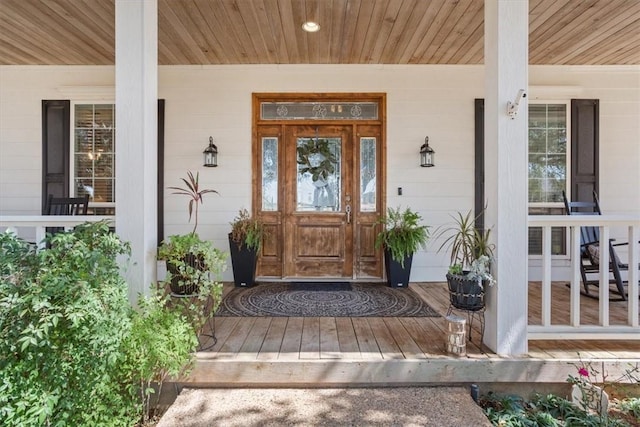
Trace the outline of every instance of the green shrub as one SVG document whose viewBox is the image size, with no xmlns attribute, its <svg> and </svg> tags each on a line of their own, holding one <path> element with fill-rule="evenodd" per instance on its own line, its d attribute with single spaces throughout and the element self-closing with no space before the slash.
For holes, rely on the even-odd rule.
<svg viewBox="0 0 640 427">
<path fill-rule="evenodd" d="M 197 334 L 202 328 L 209 313 L 214 312 L 221 299 L 222 285 L 209 279 L 197 298 L 186 298 L 174 303 L 161 290 L 139 300 L 137 311 L 132 309 L 127 298 L 127 285 L 121 275 L 116 257 L 129 254 L 129 247 L 110 232 L 107 224 L 103 222 L 79 226 L 72 232 L 61 233 L 47 239 L 47 249 L 36 252 L 34 248 L 10 233 L 0 234 L 0 418 L 2 426 L 131 426 L 149 420 L 162 388 L 166 377 L 186 374 L 198 344 Z M 225 256 L 218 255 L 210 261 L 218 274 L 221 270 Z"/>
<path fill-rule="evenodd" d="M 124 371 L 129 373 L 132 390 L 142 408 L 143 423 L 147 422 L 153 415 L 152 410 L 160 397 L 163 383 L 168 376 L 176 376 L 187 373 L 193 358 L 193 352 L 198 344 L 198 340 L 191 324 L 179 311 L 167 309 L 167 299 L 159 293 L 150 297 L 139 299 L 139 309 L 133 314 L 131 334 L 125 342 L 127 356 Z M 151 399 L 155 394 L 157 399 Z"/>
<path fill-rule="evenodd" d="M 115 257 L 128 254 L 128 246 L 111 233 L 105 223 L 78 226 L 74 232 L 60 233 L 48 238 L 49 249 L 37 252 L 9 232 L 0 236 L 0 417 L 6 426 L 26 426 L 131 425 L 137 417 L 137 411 L 122 378 L 120 366 L 123 361 L 122 345 L 131 330 L 130 306 L 127 296 L 127 285 L 121 276 Z"/>
</svg>

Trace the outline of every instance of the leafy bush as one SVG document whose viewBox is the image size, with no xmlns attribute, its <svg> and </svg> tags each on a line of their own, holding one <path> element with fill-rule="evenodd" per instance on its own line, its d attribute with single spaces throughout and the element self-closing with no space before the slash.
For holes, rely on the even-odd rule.
<svg viewBox="0 0 640 427">
<path fill-rule="evenodd" d="M 128 254 L 128 246 L 111 233 L 106 223 L 78 226 L 74 232 L 60 233 L 48 238 L 50 248 L 36 253 L 30 246 L 8 232 L 0 235 L 0 362 L 2 369 L 0 384 L 0 418 L 6 426 L 54 425 L 60 426 L 95 425 L 131 425 L 136 418 L 136 411 L 125 385 L 121 383 L 119 367 L 123 360 L 122 343 L 131 331 L 130 306 L 127 297 L 127 285 L 120 275 L 115 256 Z"/>
<path fill-rule="evenodd" d="M 152 416 L 152 409 L 159 398 L 162 391 L 162 385 L 168 376 L 178 376 L 187 372 L 193 359 L 193 350 L 198 346 L 198 340 L 191 325 L 184 316 L 177 311 L 167 309 L 167 298 L 159 293 L 139 300 L 139 309 L 133 314 L 131 334 L 125 341 L 127 357 L 123 370 L 131 375 L 130 380 L 133 390 L 142 406 L 142 413 L 143 423 L 147 423 Z M 158 385 L 157 393 L 154 384 Z M 154 403 L 153 395 L 157 396 Z"/>
<path fill-rule="evenodd" d="M 161 292 L 140 299 L 137 312 L 132 309 L 127 297 L 127 285 L 121 275 L 116 257 L 129 254 L 128 246 L 111 233 L 106 222 L 77 226 L 74 231 L 48 237 L 48 248 L 38 252 L 11 233 L 0 234 L 0 418 L 3 426 L 129 426 L 149 420 L 152 410 L 152 396 L 161 392 L 163 382 L 168 376 L 183 374 L 188 369 L 198 342 L 196 334 L 206 319 L 199 298 L 192 303 L 172 306 Z M 205 289 L 207 296 L 219 299 L 222 289 L 212 285 Z"/>
</svg>

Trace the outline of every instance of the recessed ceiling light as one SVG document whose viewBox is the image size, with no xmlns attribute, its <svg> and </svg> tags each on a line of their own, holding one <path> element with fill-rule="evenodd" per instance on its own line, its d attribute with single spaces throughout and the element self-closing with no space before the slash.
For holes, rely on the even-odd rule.
<svg viewBox="0 0 640 427">
<path fill-rule="evenodd" d="M 320 26 L 318 23 L 310 21 L 306 22 L 302 25 L 303 30 L 309 32 L 315 32 L 319 31 L 320 27 Z"/>
</svg>

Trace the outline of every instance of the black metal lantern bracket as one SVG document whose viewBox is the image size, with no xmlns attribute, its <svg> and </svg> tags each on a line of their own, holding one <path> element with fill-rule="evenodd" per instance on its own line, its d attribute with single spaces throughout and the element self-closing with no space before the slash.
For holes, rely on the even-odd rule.
<svg viewBox="0 0 640 427">
<path fill-rule="evenodd" d="M 218 151 L 217 146 L 213 142 L 213 138 L 211 135 L 209 138 L 209 144 L 203 152 L 204 162 L 204 167 L 217 167 L 218 165 L 217 161 Z"/>
<path fill-rule="evenodd" d="M 434 160 L 435 151 L 429 146 L 429 137 L 426 135 L 424 144 L 420 147 L 420 166 L 425 167 L 432 167 L 435 165 Z"/>
</svg>

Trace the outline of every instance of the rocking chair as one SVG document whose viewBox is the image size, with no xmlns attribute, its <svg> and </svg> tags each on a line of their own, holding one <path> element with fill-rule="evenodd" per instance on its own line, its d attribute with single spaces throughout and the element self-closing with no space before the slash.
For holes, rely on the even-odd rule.
<svg viewBox="0 0 640 427">
<path fill-rule="evenodd" d="M 45 211 L 45 215 L 87 215 L 88 210 L 89 196 L 88 194 L 82 197 L 66 198 L 57 198 L 50 194 L 49 194 Z M 53 234 L 64 231 L 64 227 L 47 227 L 45 232 Z"/>
<path fill-rule="evenodd" d="M 582 294 L 591 298 L 598 298 L 598 293 L 592 293 L 589 289 L 590 286 L 599 286 L 599 275 L 600 269 L 599 254 L 602 247 L 599 236 L 599 227 L 595 226 L 581 226 L 580 231 L 580 270 L 584 290 Z M 610 283 L 617 285 L 612 291 L 620 296 L 614 299 L 610 299 L 610 301 L 627 301 L 627 295 L 624 287 L 626 282 L 623 281 L 621 271 L 628 271 L 628 264 L 622 264 L 615 250 L 616 246 L 626 245 L 629 243 L 613 243 L 614 239 L 610 239 L 608 243 Z M 596 191 L 593 192 L 593 202 L 569 202 L 564 191 L 562 193 L 567 215 L 602 215 Z"/>
</svg>

